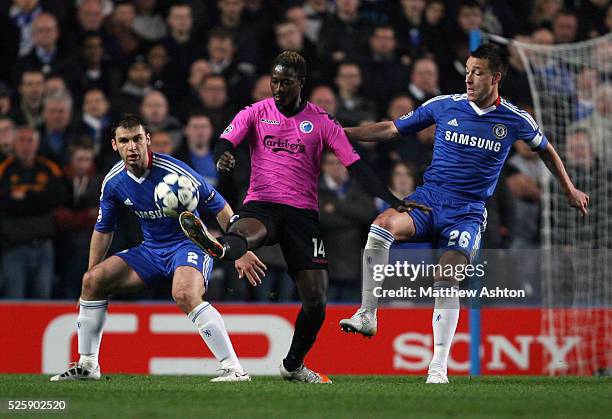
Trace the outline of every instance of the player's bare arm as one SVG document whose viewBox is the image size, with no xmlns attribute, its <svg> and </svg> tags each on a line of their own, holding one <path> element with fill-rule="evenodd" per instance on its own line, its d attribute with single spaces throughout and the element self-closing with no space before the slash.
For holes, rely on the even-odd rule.
<svg viewBox="0 0 612 419">
<path fill-rule="evenodd" d="M 266 266 L 252 251 L 247 251 L 243 256 L 235 261 L 235 266 L 240 278 L 246 277 L 246 278 L 252 286 L 256 286 L 262 283 L 262 279 L 265 275 Z M 231 207 L 227 203 L 222 210 L 216 215 L 216 218 L 223 231 L 227 231 L 230 220 L 234 213 Z"/>
<path fill-rule="evenodd" d="M 343 128 L 349 140 L 354 141 L 372 142 L 390 140 L 399 136 L 399 132 L 393 121 L 385 121 L 376 123 L 369 124 L 358 127 Z"/>
<path fill-rule="evenodd" d="M 552 145 L 548 143 L 547 147 L 538 153 L 541 159 L 553 175 L 555 176 L 565 192 L 569 205 L 579 210 L 582 216 L 588 215 L 588 207 L 590 198 L 589 195 L 578 189 L 574 186 L 568 174 L 560 157 Z"/>
<path fill-rule="evenodd" d="M 111 245 L 114 233 L 112 232 L 105 233 L 94 230 L 92 234 L 90 245 L 89 259 L 88 266 L 88 270 L 92 268 L 96 265 L 100 263 L 105 257 Z"/>
</svg>

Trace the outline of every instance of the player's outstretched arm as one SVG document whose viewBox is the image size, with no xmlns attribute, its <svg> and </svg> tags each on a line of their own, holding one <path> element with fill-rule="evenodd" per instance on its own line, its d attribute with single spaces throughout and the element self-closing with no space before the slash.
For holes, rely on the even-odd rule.
<svg viewBox="0 0 612 419">
<path fill-rule="evenodd" d="M 103 261 L 111 245 L 114 233 L 112 232 L 105 233 L 94 230 L 91 237 L 88 267 L 88 270 L 92 268 L 99 263 Z"/>
<path fill-rule="evenodd" d="M 546 147 L 538 153 L 541 159 L 550 171 L 557 179 L 565 192 L 569 205 L 580 210 L 582 217 L 588 214 L 589 195 L 576 188 L 573 184 L 568 174 L 560 157 L 552 145 L 549 142 Z"/>
<path fill-rule="evenodd" d="M 252 286 L 256 286 L 261 283 L 267 269 L 266 265 L 251 251 L 247 251 L 244 255 L 235 261 L 235 267 L 241 280 L 244 276 Z M 229 204 L 226 204 L 221 211 L 216 214 L 216 218 L 222 229 L 226 232 L 229 226 L 230 220 L 234 213 Z"/>
<path fill-rule="evenodd" d="M 357 141 L 372 142 L 388 140 L 398 137 L 400 132 L 392 121 L 385 121 L 356 127 L 352 127 L 344 128 L 344 131 L 350 141 Z"/>
</svg>

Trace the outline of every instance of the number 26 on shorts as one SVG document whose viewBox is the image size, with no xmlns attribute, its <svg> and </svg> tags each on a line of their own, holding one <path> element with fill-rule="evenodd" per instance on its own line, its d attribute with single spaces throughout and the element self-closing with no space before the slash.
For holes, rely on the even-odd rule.
<svg viewBox="0 0 612 419">
<path fill-rule="evenodd" d="M 459 238 L 458 243 L 460 247 L 466 248 L 469 246 L 471 237 L 470 233 L 468 231 L 464 231 L 460 233 L 459 230 L 453 230 L 450 232 L 448 244 L 449 247 L 457 245 L 457 238 Z"/>
</svg>

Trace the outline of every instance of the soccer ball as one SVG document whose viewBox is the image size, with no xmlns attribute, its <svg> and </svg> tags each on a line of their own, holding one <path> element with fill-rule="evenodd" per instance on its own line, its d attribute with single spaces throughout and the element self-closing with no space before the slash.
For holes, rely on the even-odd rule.
<svg viewBox="0 0 612 419">
<path fill-rule="evenodd" d="M 154 195 L 155 205 L 166 215 L 172 217 L 178 217 L 181 212 L 185 211 L 189 211 L 193 212 L 197 206 L 199 197 L 198 190 L 191 180 L 187 176 L 171 173 L 164 176 L 163 181 L 159 182 L 155 188 Z"/>
</svg>

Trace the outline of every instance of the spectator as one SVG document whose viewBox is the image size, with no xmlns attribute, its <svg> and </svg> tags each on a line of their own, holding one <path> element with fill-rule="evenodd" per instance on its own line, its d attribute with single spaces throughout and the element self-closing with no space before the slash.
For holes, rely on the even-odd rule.
<svg viewBox="0 0 612 419">
<path fill-rule="evenodd" d="M 80 50 L 81 56 L 81 64 L 79 92 L 94 88 L 102 89 L 107 95 L 113 94 L 119 87 L 121 82 L 121 77 L 120 70 L 114 65 L 106 54 L 103 39 L 100 35 L 94 33 L 90 33 L 83 38 Z"/>
<path fill-rule="evenodd" d="M 396 161 L 391 168 L 389 178 L 389 190 L 399 199 L 404 199 L 413 193 L 416 188 L 416 177 L 410 164 L 403 161 Z M 389 204 L 379 198 L 375 198 L 375 206 L 378 213 L 380 213 L 389 208 Z"/>
<path fill-rule="evenodd" d="M 117 3 L 113 12 L 107 23 L 107 29 L 109 33 L 115 41 L 117 46 L 116 50 L 113 50 L 114 62 L 123 70 L 126 64 L 132 62 L 141 52 L 141 43 L 140 39 L 134 30 L 135 12 L 135 7 L 131 2 Z"/>
<path fill-rule="evenodd" d="M 255 103 L 264 99 L 272 97 L 272 94 L 270 86 L 271 76 L 268 74 L 262 74 L 256 81 L 251 92 L 251 97 Z"/>
<path fill-rule="evenodd" d="M 360 17 L 359 10 L 360 0 L 338 0 L 336 3 L 336 13 L 326 18 L 320 30 L 318 46 L 318 52 L 322 62 L 327 63 L 336 64 L 346 60 L 358 60 L 367 54 L 368 35 L 371 30 L 370 25 Z"/>
<path fill-rule="evenodd" d="M 57 20 L 54 15 L 47 13 L 41 13 L 34 20 L 32 24 L 33 48 L 30 53 L 20 58 L 15 64 L 15 70 L 17 78 L 26 68 L 40 68 L 45 76 L 52 73 L 61 75 L 71 87 L 76 86 L 79 77 L 76 57 L 73 52 L 58 44 L 60 33 L 58 26 Z"/>
<path fill-rule="evenodd" d="M 136 61 L 131 64 L 128 70 L 128 76 L 126 81 L 112 100 L 112 106 L 117 114 L 132 113 L 138 113 L 141 102 L 146 95 L 153 90 L 151 83 L 152 72 L 150 66 L 140 56 Z"/>
<path fill-rule="evenodd" d="M 245 0 L 217 0 L 217 6 L 220 13 L 218 19 L 218 29 L 222 29 L 231 34 L 235 43 L 237 60 L 245 67 L 251 66 L 249 71 L 254 73 L 262 58 L 262 52 L 260 46 L 262 37 L 261 32 L 267 28 L 262 27 L 260 28 L 256 22 L 248 22 L 245 18 Z"/>
<path fill-rule="evenodd" d="M 205 44 L 194 36 L 193 25 L 192 9 L 190 5 L 186 3 L 177 3 L 170 6 L 167 17 L 168 30 L 168 34 L 162 42 L 169 56 L 169 77 L 173 80 L 185 81 L 189 73 L 190 65 L 198 58 L 205 56 Z M 181 91 L 187 91 L 184 85 Z"/>
<path fill-rule="evenodd" d="M 154 90 L 147 94 L 144 98 L 140 108 L 140 113 L 151 132 L 162 131 L 168 134 L 172 140 L 174 149 L 180 146 L 182 127 L 178 119 L 173 116 L 169 115 L 168 102 L 164 94 L 158 91 Z"/>
<path fill-rule="evenodd" d="M 212 70 L 208 61 L 204 59 L 198 59 L 191 64 L 189 76 L 187 80 L 188 85 L 186 94 L 184 95 L 182 100 L 177 103 L 170 103 L 171 110 L 185 122 L 185 118 L 192 112 L 192 106 L 200 107 L 201 105 L 199 93 L 203 80 L 208 76 L 212 74 Z"/>
<path fill-rule="evenodd" d="M 531 93 L 527 76 L 523 62 L 515 46 L 509 46 L 509 64 L 507 73 L 501 86 L 501 93 L 511 101 L 516 103 L 521 102 L 532 105 Z M 526 36 L 517 36 L 514 41 L 523 42 L 530 42 L 530 38 Z"/>
<path fill-rule="evenodd" d="M 214 137 L 217 138 L 222 130 L 226 127 L 232 117 L 233 111 L 233 107 L 228 101 L 228 97 L 226 81 L 222 76 L 216 75 L 210 75 L 203 80 L 199 90 L 199 103 L 189 108 L 194 109 L 198 108 L 210 116 L 216 131 Z"/>
<path fill-rule="evenodd" d="M 484 10 L 482 4 L 476 0 L 463 0 L 459 7 L 456 20 L 459 28 L 466 36 L 473 30 L 477 30 L 482 28 L 484 21 Z"/>
<path fill-rule="evenodd" d="M 15 132 L 14 156 L 4 161 L 0 166 L 0 198 L 3 274 L 5 280 L 4 297 L 13 299 L 29 297 L 47 300 L 51 295 L 54 272 L 54 246 L 52 241 L 54 234 L 53 210 L 62 202 L 63 194 L 60 169 L 56 164 L 37 155 L 39 141 L 37 133 L 31 127 L 21 127 Z"/>
<path fill-rule="evenodd" d="M 58 164 L 65 164 L 68 157 L 67 149 L 77 137 L 75 130 L 70 126 L 72 114 L 72 108 L 73 102 L 68 92 L 64 91 L 45 97 L 44 103 L 43 118 L 43 123 L 40 130 L 40 154 L 52 160 Z"/>
<path fill-rule="evenodd" d="M 578 18 L 575 13 L 568 11 L 564 11 L 562 10 L 555 15 L 552 24 L 552 30 L 556 45 L 557 44 L 572 43 L 577 40 L 578 30 Z"/>
<path fill-rule="evenodd" d="M 116 156 L 110 145 L 110 127 L 112 123 L 112 118 L 109 103 L 102 90 L 98 89 L 92 89 L 85 92 L 82 109 L 81 124 L 80 132 L 84 133 L 92 140 L 92 144 L 99 168 L 104 169 L 109 165 L 116 160 Z"/>
<path fill-rule="evenodd" d="M 6 84 L 0 81 L 0 116 L 5 116 L 13 114 L 12 89 Z"/>
<path fill-rule="evenodd" d="M 177 85 L 177 82 L 171 78 L 169 66 L 169 61 L 168 52 L 163 44 L 155 44 L 147 51 L 147 61 L 152 71 L 152 86 L 157 90 L 163 91 L 165 94 L 169 92 L 172 93 L 179 93 L 172 87 Z M 179 84 L 184 84 L 184 80 L 183 82 Z"/>
<path fill-rule="evenodd" d="M 393 27 L 389 26 L 378 26 L 372 33 L 369 39 L 370 51 L 369 59 L 363 62 L 361 66 L 364 79 L 368 81 L 363 86 L 363 93 L 366 97 L 375 101 L 379 114 L 383 114 L 388 103 L 389 98 L 406 88 L 409 78 L 409 69 L 408 65 L 400 60 L 397 51 L 397 41 Z"/>
<path fill-rule="evenodd" d="M 217 186 L 219 177 L 215 164 L 211 146 L 213 138 L 214 128 L 210 119 L 207 115 L 199 113 L 193 113 L 189 118 L 186 126 L 183 131 L 185 136 L 181 150 L 177 153 L 176 157 L 187 163 L 197 172 L 204 177 L 207 182 L 213 186 Z"/>
<path fill-rule="evenodd" d="M 8 11 L 8 17 L 12 24 L 2 26 L 4 29 L 8 29 L 12 32 L 13 27 L 16 33 L 11 33 L 12 45 L 17 47 L 16 55 L 7 56 L 3 55 L 3 59 L 14 58 L 17 56 L 24 57 L 30 53 L 34 45 L 32 31 L 33 22 L 37 16 L 43 13 L 43 9 L 38 0 L 31 1 L 12 1 L 12 4 Z"/>
<path fill-rule="evenodd" d="M 532 10 L 530 21 L 531 21 L 531 28 L 533 29 L 541 27 L 546 27 L 550 26 L 554 18 L 563 7 L 563 0 L 535 0 Z"/>
<path fill-rule="evenodd" d="M 362 84 L 362 78 L 361 69 L 357 63 L 353 62 L 346 62 L 339 65 L 335 79 L 335 83 L 338 89 L 338 103 L 336 116 L 341 124 L 345 126 L 357 126 L 363 121 L 377 120 L 376 105 L 359 94 Z"/>
<path fill-rule="evenodd" d="M 63 171 L 63 179 L 66 196 L 61 206 L 56 209 L 54 214 L 58 232 L 56 241 L 59 281 L 55 296 L 60 298 L 75 299 L 80 295 L 82 274 L 88 269 L 89 242 L 91 237 L 91 232 L 98 216 L 99 196 L 102 182 L 102 178 L 96 171 L 94 160 L 95 155 L 93 145 L 89 140 L 82 140 L 71 145 L 69 149 L 69 162 Z"/>
<path fill-rule="evenodd" d="M 392 13 L 390 18 L 399 40 L 399 50 L 403 54 L 413 57 L 421 56 L 432 49 L 427 45 L 428 27 L 424 12 L 427 4 L 426 0 L 401 0 Z"/>
<path fill-rule="evenodd" d="M 44 97 L 45 97 L 59 93 L 67 92 L 70 93 L 68 88 L 64 80 L 61 76 L 57 75 L 51 74 L 46 79 L 44 83 Z"/>
<path fill-rule="evenodd" d="M 228 93 L 239 107 L 247 104 L 248 100 L 248 95 L 254 81 L 255 73 L 255 66 L 238 61 L 232 33 L 223 29 L 219 28 L 211 31 L 207 45 L 208 57 L 208 62 L 211 68 L 212 74 L 223 76 L 227 83 Z"/>
<path fill-rule="evenodd" d="M 439 78 L 438 66 L 433 59 L 425 57 L 415 61 L 413 65 L 410 77 L 410 82 L 408 89 L 417 106 L 434 97 L 440 95 L 440 90 L 438 82 Z"/>
<path fill-rule="evenodd" d="M 321 30 L 326 20 L 332 16 L 333 8 L 328 0 L 306 0 L 304 3 L 303 9 L 306 15 L 306 21 L 305 23 L 306 27 L 305 34 L 308 39 L 315 44 L 318 44 Z M 287 18 L 292 18 L 289 14 Z M 293 12 L 294 17 L 296 12 Z"/>
<path fill-rule="evenodd" d="M 19 92 L 20 98 L 17 106 L 15 110 L 14 119 L 17 125 L 27 125 L 35 129 L 42 121 L 42 106 L 44 90 L 44 75 L 40 70 L 34 69 L 27 69 L 20 75 Z"/>
<path fill-rule="evenodd" d="M 140 38 L 148 42 L 155 42 L 160 40 L 166 36 L 167 30 L 163 17 L 156 10 L 156 0 L 136 0 L 135 5 L 137 13 L 134 20 L 134 31 Z"/>
<path fill-rule="evenodd" d="M 513 144 L 517 152 L 508 160 L 507 171 L 507 184 L 515 201 L 515 219 L 522 222 L 515 224 L 514 239 L 511 248 L 520 249 L 534 249 L 539 247 L 539 223 L 540 205 L 542 190 L 539 183 L 544 167 L 537 154 L 531 151 L 523 141 L 518 141 Z"/>
<path fill-rule="evenodd" d="M 361 272 L 359 261 L 366 231 L 375 214 L 375 208 L 372 200 L 349 176 L 348 172 L 333 153 L 326 153 L 323 159 L 322 168 L 322 175 L 319 186 L 319 206 L 321 230 L 321 235 L 325 244 L 326 257 L 329 261 L 329 285 L 328 297 L 330 301 L 349 302 L 359 301 L 359 287 Z"/>
<path fill-rule="evenodd" d="M 313 89 L 309 99 L 309 101 L 320 107 L 332 116 L 335 116 L 337 111 L 337 100 L 335 95 L 333 91 L 330 87 L 326 86 L 318 86 Z"/>
<path fill-rule="evenodd" d="M 465 63 L 470 54 L 468 41 L 466 37 L 458 36 L 455 40 L 450 43 L 452 50 L 452 55 L 450 56 L 450 60 L 446 60 L 445 64 L 440 66 L 440 74 L 444 75 L 440 81 L 440 89 L 443 94 L 453 94 L 465 92 L 466 88 L 465 81 Z"/>
<path fill-rule="evenodd" d="M 171 137 L 167 132 L 163 131 L 156 131 L 151 134 L 151 143 L 150 148 L 151 152 L 165 154 L 170 155 L 174 155 L 175 146 Z"/>
<path fill-rule="evenodd" d="M 0 163 L 13 155 L 13 146 L 15 134 L 15 128 L 14 123 L 10 117 L 4 116 L 0 116 Z"/>
</svg>

